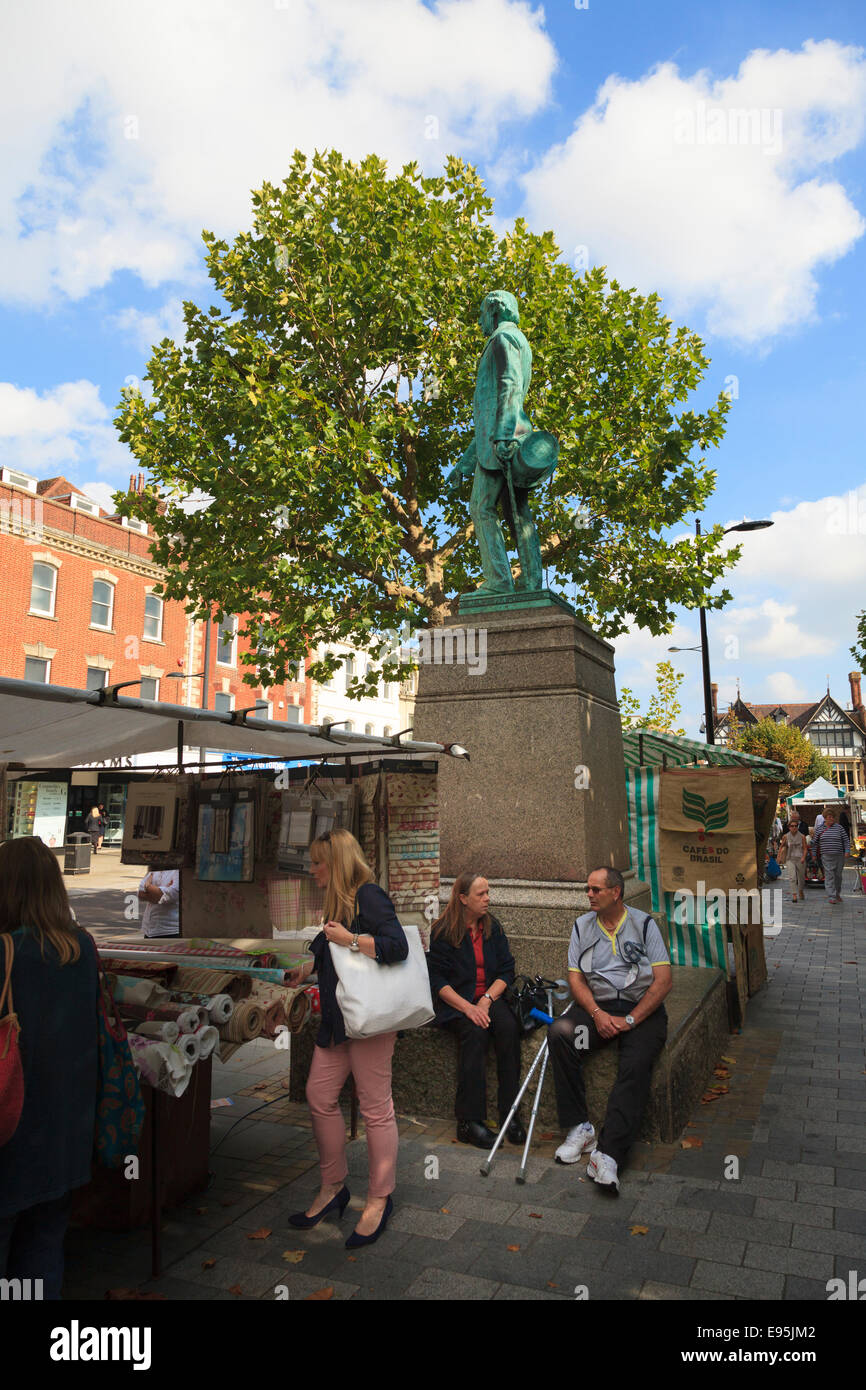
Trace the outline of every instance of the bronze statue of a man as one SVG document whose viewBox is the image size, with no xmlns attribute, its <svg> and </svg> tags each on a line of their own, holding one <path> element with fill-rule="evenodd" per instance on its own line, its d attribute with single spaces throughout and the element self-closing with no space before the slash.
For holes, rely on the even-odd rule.
<svg viewBox="0 0 866 1390">
<path fill-rule="evenodd" d="M 543 575 L 539 539 L 528 501 L 530 489 L 549 478 L 557 465 L 558 443 L 550 433 L 534 431 L 522 407 L 530 383 L 532 355 L 528 341 L 520 329 L 517 300 L 509 291 L 495 290 L 484 297 L 478 320 L 487 340 L 478 365 L 473 405 L 474 438 L 446 481 L 446 487 L 459 486 L 459 480 L 475 473 L 470 508 L 481 555 L 484 580 L 475 593 L 495 595 L 511 593 L 515 589 L 498 513 L 499 502 L 519 555 L 521 571 L 517 587 L 523 590 L 541 590 Z"/>
</svg>

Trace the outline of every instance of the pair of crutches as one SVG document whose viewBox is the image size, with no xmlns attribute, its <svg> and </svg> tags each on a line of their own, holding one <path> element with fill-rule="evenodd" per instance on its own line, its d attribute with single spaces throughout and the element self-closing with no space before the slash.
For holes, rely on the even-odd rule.
<svg viewBox="0 0 866 1390">
<path fill-rule="evenodd" d="M 538 1051 L 491 1149 L 479 1172 L 485 1177 L 489 1175 L 493 1161 L 533 1076 L 540 1064 L 541 1068 L 532 1108 L 520 1165 L 515 1181 L 519 1184 L 525 1184 L 528 1156 L 541 1097 L 549 1058 L 548 1041 L 546 1035 L 543 1044 Z M 569 997 L 570 992 L 566 981 L 562 980 L 539 982 L 546 986 L 548 1013 L 532 1008 L 529 1015 L 548 1028 L 554 1022 L 553 1011 L 553 999 L 561 1000 Z"/>
</svg>

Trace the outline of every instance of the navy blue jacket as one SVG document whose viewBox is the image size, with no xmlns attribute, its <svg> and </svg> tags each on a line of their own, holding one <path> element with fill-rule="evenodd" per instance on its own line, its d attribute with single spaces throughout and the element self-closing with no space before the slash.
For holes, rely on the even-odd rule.
<svg viewBox="0 0 866 1390">
<path fill-rule="evenodd" d="M 361 935 L 375 936 L 375 960 L 384 966 L 404 960 L 408 957 L 408 943 L 390 898 L 376 883 L 370 882 L 359 887 L 356 897 L 356 920 L 351 929 Z M 324 932 L 320 932 L 309 946 L 314 955 L 320 995 L 321 1023 L 315 1045 L 322 1047 L 347 1042 L 343 1017 L 336 1000 L 337 973 L 333 963 L 329 944 Z"/>
<path fill-rule="evenodd" d="M 0 1217 L 9 1216 L 37 1204 L 53 1200 L 90 1181 L 97 1094 L 97 969 L 93 941 L 83 932 L 79 934 L 80 954 L 78 961 L 61 967 L 54 947 L 46 941 L 44 960 L 38 939 L 21 928 L 12 934 L 15 947 L 12 975 L 13 1005 L 21 1026 L 20 1042 L 26 1094 L 21 1119 L 14 1135 L 0 1150 Z"/>
<path fill-rule="evenodd" d="M 433 935 L 427 959 L 436 1023 L 442 1024 L 460 1016 L 456 1009 L 440 1000 L 439 991 L 447 985 L 468 1002 L 473 1002 L 476 988 L 476 960 L 470 934 L 467 930 L 460 946 L 456 948 L 449 943 L 442 932 Z M 483 954 L 485 969 L 485 981 L 487 988 L 498 978 L 510 986 L 515 978 L 515 965 L 504 930 L 497 919 L 493 916 L 490 936 L 483 940 Z"/>
</svg>

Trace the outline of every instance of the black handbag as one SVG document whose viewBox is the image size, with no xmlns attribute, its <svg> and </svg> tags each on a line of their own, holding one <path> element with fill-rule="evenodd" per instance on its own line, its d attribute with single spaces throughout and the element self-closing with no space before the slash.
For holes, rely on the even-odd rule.
<svg viewBox="0 0 866 1390">
<path fill-rule="evenodd" d="M 544 1024 L 542 1020 L 532 1017 L 530 1012 L 534 1009 L 548 1015 L 548 990 L 557 988 L 555 982 L 543 980 L 539 975 L 533 979 L 525 976 L 518 976 L 506 992 L 505 998 L 515 1016 L 521 1033 L 528 1035 Z"/>
</svg>

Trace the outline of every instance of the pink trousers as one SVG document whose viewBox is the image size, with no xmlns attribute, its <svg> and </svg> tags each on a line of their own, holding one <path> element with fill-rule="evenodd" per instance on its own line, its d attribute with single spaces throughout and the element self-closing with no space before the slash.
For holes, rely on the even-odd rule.
<svg viewBox="0 0 866 1390">
<path fill-rule="evenodd" d="M 324 1048 L 315 1045 L 306 1090 L 319 1157 L 323 1185 L 344 1181 L 348 1171 L 345 1152 L 346 1126 L 338 1102 L 340 1092 L 350 1072 L 354 1077 L 361 1113 L 365 1123 L 369 1168 L 368 1197 L 387 1197 L 395 1188 L 398 1145 L 398 1132 L 391 1092 L 391 1063 L 396 1033 L 390 1032 L 369 1039 L 355 1040 Z"/>
</svg>

